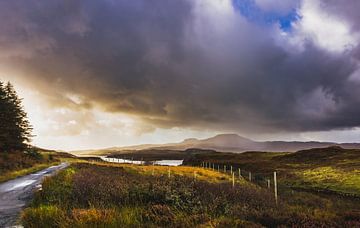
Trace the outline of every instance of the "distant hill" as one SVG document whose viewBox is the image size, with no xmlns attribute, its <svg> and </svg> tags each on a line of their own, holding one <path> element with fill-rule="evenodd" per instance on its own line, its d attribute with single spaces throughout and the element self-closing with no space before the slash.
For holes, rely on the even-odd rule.
<svg viewBox="0 0 360 228">
<path fill-rule="evenodd" d="M 157 144 L 148 144 L 124 147 L 116 147 L 99 150 L 75 151 L 70 152 L 77 155 L 108 155 L 115 152 L 119 153 L 123 152 L 127 153 L 128 151 L 153 149 L 160 150 L 185 150 L 191 148 L 207 149 L 225 152 L 234 152 L 238 153 L 248 151 L 284 152 L 292 152 L 314 148 L 323 148 L 331 146 L 340 146 L 346 149 L 360 149 L 360 143 L 341 143 L 341 144 L 330 142 L 307 142 L 293 141 L 289 142 L 285 141 L 256 141 L 234 134 L 221 134 L 210 138 L 201 140 L 193 138 L 185 140 L 179 143 Z"/>
<path fill-rule="evenodd" d="M 292 153 L 277 157 L 278 161 L 289 163 L 295 163 L 318 164 L 324 165 L 329 164 L 337 164 L 338 166 L 347 162 L 354 161 L 358 159 L 360 154 L 360 150 L 356 149 L 345 149 L 339 146 L 331 146 L 324 148 L 317 148 L 302 150 Z"/>
</svg>

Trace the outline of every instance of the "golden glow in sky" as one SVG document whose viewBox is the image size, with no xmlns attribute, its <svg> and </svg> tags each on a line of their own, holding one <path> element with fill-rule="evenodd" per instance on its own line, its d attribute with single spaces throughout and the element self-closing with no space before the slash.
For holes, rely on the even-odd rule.
<svg viewBox="0 0 360 228">
<path fill-rule="evenodd" d="M 177 142 L 189 137 L 198 137 L 203 138 L 212 136 L 214 134 L 209 131 L 200 131 L 176 128 L 168 129 L 157 129 L 143 122 L 134 116 L 123 114 L 116 114 L 108 113 L 96 108 L 89 110 L 72 110 L 68 108 L 57 108 L 49 105 L 41 92 L 29 89 L 20 82 L 14 83 L 20 97 L 23 98 L 23 105 L 28 114 L 28 117 L 34 129 L 34 133 L 33 144 L 47 149 L 70 150 L 97 149 L 115 146 L 125 146 L 149 143 L 156 143 Z"/>
</svg>

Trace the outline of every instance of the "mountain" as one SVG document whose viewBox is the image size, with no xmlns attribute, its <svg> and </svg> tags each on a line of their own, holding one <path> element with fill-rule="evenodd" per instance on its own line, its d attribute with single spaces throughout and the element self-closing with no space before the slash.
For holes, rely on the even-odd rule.
<svg viewBox="0 0 360 228">
<path fill-rule="evenodd" d="M 115 152 L 119 153 L 123 152 L 126 153 L 130 151 L 151 149 L 164 150 L 185 150 L 191 148 L 207 149 L 226 152 L 235 152 L 256 151 L 279 152 L 292 152 L 314 148 L 322 148 L 332 146 L 340 146 L 347 149 L 360 149 L 360 143 L 339 143 L 341 144 L 330 142 L 316 142 L 312 141 L 308 142 L 294 141 L 289 142 L 285 141 L 256 141 L 234 134 L 221 134 L 210 138 L 201 140 L 193 138 L 186 139 L 179 143 L 157 144 L 147 144 L 123 147 L 115 147 L 99 150 L 72 151 L 71 153 L 78 155 L 107 155 Z"/>
</svg>

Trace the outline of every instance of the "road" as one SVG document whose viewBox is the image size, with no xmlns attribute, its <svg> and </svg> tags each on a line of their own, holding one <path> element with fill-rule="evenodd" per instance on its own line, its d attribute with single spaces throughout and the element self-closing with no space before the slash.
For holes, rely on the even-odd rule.
<svg viewBox="0 0 360 228">
<path fill-rule="evenodd" d="M 9 227 L 14 226 L 16 222 L 21 211 L 24 208 L 31 198 L 35 189 L 41 188 L 41 183 L 44 178 L 53 174 L 57 171 L 65 168 L 69 165 L 66 163 L 62 163 L 62 164 L 55 166 L 50 167 L 38 172 L 14 179 L 0 184 L 0 227 Z"/>
</svg>

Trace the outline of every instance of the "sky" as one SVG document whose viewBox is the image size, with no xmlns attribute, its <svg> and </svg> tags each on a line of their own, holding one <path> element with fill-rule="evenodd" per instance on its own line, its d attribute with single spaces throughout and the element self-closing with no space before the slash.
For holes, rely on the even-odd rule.
<svg viewBox="0 0 360 228">
<path fill-rule="evenodd" d="M 34 145 L 52 149 L 73 150 L 151 143 L 177 142 L 187 138 L 204 138 L 223 133 L 236 133 L 257 140 L 281 140 L 353 142 L 360 142 L 360 71 L 360 1 L 314 0 L 143 0 L 104 0 L 100 1 L 58 0 L 49 1 L 35 0 L 0 1 L 0 80 L 12 82 L 23 99 L 24 107 L 34 128 Z"/>
</svg>

